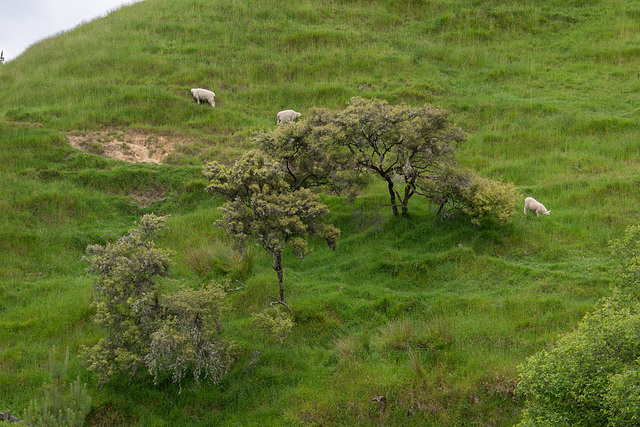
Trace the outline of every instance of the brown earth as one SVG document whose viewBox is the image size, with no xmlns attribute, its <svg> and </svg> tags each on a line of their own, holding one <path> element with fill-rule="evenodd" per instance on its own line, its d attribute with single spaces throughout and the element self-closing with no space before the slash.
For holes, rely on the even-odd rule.
<svg viewBox="0 0 640 427">
<path fill-rule="evenodd" d="M 121 131 L 112 129 L 111 130 L 66 134 L 71 146 L 77 149 L 129 162 L 162 163 L 168 155 L 172 153 L 177 145 L 184 141 L 180 137 L 160 135 L 138 130 Z"/>
</svg>

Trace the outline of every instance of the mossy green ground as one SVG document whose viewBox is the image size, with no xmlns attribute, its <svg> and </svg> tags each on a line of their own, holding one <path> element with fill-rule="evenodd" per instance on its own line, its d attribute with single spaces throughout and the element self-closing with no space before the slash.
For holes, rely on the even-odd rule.
<svg viewBox="0 0 640 427">
<path fill-rule="evenodd" d="M 613 0 L 472 1 L 352 1 L 146 0 L 42 41 L 0 68 L 0 410 L 21 416 L 32 399 L 42 396 L 50 348 L 71 348 L 70 380 L 80 374 L 94 401 L 88 425 L 511 425 L 517 422 L 523 402 L 514 394 L 518 364 L 572 327 L 615 282 L 608 244 L 640 215 L 637 64 L 640 57 L 640 5 Z M 334 196 L 322 196 L 343 236 L 335 253 L 318 241 L 305 262 L 285 256 L 288 298 L 297 326 L 288 349 L 278 350 L 251 335 L 251 314 L 263 308 L 265 295 L 277 293 L 277 281 L 265 251 L 253 247 L 242 264 L 233 253 L 231 241 L 214 223 L 221 202 L 207 195 L 201 169 L 206 160 L 230 161 L 249 147 L 252 131 L 274 127 L 276 111 L 291 107 L 304 114 L 314 107 L 342 108 L 352 96 L 377 97 L 391 102 L 451 109 L 451 119 L 469 134 L 457 153 L 459 164 L 487 177 L 512 182 L 524 196 L 533 196 L 553 211 L 550 217 L 523 216 L 523 202 L 514 206 L 515 216 L 506 227 L 491 222 L 475 228 L 462 217 L 440 221 L 427 201 L 411 200 L 409 219 L 398 219 L 374 204 L 387 202 L 384 187 L 374 183 L 352 203 Z M 143 372 L 130 383 L 124 375 L 100 389 L 77 357 L 79 346 L 94 343 L 102 333 L 91 323 L 91 281 L 82 258 L 87 244 L 102 244 L 134 227 L 137 219 L 144 213 L 171 214 L 163 245 L 175 251 L 172 276 L 161 284 L 168 288 L 233 278 L 247 286 L 231 293 L 224 331 L 236 340 L 245 353 L 223 383 L 181 392 L 167 380 L 156 388 Z M 64 133 L 110 129 L 181 133 L 191 142 L 180 146 L 163 165 L 131 164 L 73 150 Z M 194 103 L 188 89 L 202 86 L 216 91 L 216 109 Z M 164 198 L 141 207 L 131 193 L 148 190 Z M 384 394 L 389 404 L 383 413 L 370 398 Z"/>
</svg>

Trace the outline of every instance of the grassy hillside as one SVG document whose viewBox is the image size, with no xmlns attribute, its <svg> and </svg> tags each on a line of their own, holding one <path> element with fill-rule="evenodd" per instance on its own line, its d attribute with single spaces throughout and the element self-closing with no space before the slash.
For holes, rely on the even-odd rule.
<svg viewBox="0 0 640 427">
<path fill-rule="evenodd" d="M 80 374 L 94 400 L 87 425 L 512 425 L 518 421 L 522 402 L 514 393 L 518 364 L 574 325 L 614 283 L 607 245 L 640 215 L 640 155 L 637 63 L 640 58 L 640 5 L 617 0 L 464 1 L 353 1 L 145 0 L 41 42 L 0 68 L 0 296 L 0 410 L 23 416 L 30 400 L 43 395 L 50 348 L 71 348 L 70 380 Z M 286 254 L 288 292 L 297 325 L 290 349 L 281 350 L 256 342 L 252 349 L 251 314 L 263 308 L 265 294 L 275 294 L 277 282 L 268 257 L 260 248 L 250 249 L 248 262 L 238 263 L 228 237 L 211 224 L 219 217 L 218 202 L 205 193 L 201 165 L 210 160 L 229 161 L 248 148 L 253 131 L 274 127 L 276 111 L 291 107 L 304 114 L 314 107 L 342 108 L 352 96 L 376 97 L 391 102 L 451 109 L 451 118 L 469 134 L 457 153 L 460 164 L 484 176 L 514 183 L 523 195 L 511 224 L 473 227 L 463 217 L 440 221 L 427 201 L 412 200 L 409 219 L 395 219 L 389 211 L 366 207 L 387 201 L 384 188 L 374 183 L 352 203 L 333 196 L 322 196 L 343 236 L 335 253 L 318 242 L 305 262 Z M 100 389 L 77 357 L 79 346 L 95 343 L 102 333 L 91 323 L 91 281 L 82 258 L 87 244 L 104 243 L 132 228 L 141 214 L 171 214 L 163 246 L 175 251 L 172 275 L 162 283 L 167 288 L 235 277 L 248 286 L 231 294 L 224 330 L 239 343 L 243 356 L 220 385 L 181 391 L 168 381 L 156 387 L 143 372 L 130 383 L 124 375 Z M 66 134 L 96 131 L 164 135 L 175 140 L 175 149 L 162 165 L 124 162 L 71 148 Z M 522 216 L 524 196 L 533 196 L 553 211 L 550 217 Z M 216 109 L 194 103 L 188 89 L 201 86 L 216 91 Z M 385 394 L 389 405 L 382 414 L 370 398 Z M 252 360 L 254 348 L 263 352 Z"/>
</svg>

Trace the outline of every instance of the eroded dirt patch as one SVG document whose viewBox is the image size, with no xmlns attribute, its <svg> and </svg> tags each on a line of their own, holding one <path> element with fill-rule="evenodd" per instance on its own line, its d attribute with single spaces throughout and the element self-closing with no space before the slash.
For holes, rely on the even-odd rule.
<svg viewBox="0 0 640 427">
<path fill-rule="evenodd" d="M 131 198 L 136 202 L 139 207 L 143 208 L 147 207 L 153 203 L 164 200 L 165 196 L 163 191 L 159 188 L 152 189 L 145 189 L 147 190 L 137 189 L 130 193 Z"/>
<path fill-rule="evenodd" d="M 116 130 L 101 131 L 78 133 L 68 133 L 67 137 L 72 147 L 85 151 L 104 156 L 129 162 L 162 163 L 168 155 L 172 153 L 179 142 L 179 137 L 171 137 L 135 130 L 120 131 Z"/>
</svg>

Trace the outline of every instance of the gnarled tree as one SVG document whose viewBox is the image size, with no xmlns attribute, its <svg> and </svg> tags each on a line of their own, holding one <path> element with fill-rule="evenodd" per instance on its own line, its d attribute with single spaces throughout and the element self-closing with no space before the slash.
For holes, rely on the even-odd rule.
<svg viewBox="0 0 640 427">
<path fill-rule="evenodd" d="M 320 109 L 314 110 L 307 120 L 310 125 L 322 129 L 323 138 L 349 150 L 351 163 L 358 169 L 377 175 L 387 183 L 393 214 L 407 216 L 409 199 L 418 192 L 417 183 L 419 179 L 440 180 L 442 172 L 456 165 L 454 155 L 455 143 L 463 141 L 465 137 L 461 129 L 449 123 L 447 111 L 429 107 L 415 108 L 403 105 L 393 106 L 384 101 L 374 99 L 370 100 L 357 97 L 352 98 L 346 109 L 339 111 Z"/>
<path fill-rule="evenodd" d="M 282 165 L 259 151 L 251 151 L 235 162 L 233 166 L 229 167 L 213 162 L 207 164 L 202 172 L 210 181 L 207 190 L 214 194 L 223 196 L 227 201 L 221 208 L 225 215 L 221 222 L 241 246 L 249 235 L 258 242 L 272 255 L 274 268 L 278 277 L 280 302 L 285 303 L 282 258 L 283 250 L 288 246 L 295 255 L 303 259 L 308 251 L 308 238 L 313 237 L 322 237 L 334 250 L 340 233 L 337 228 L 323 221 L 328 213 L 328 208 L 320 202 L 319 196 L 305 188 L 293 186 L 286 179 Z"/>
</svg>

